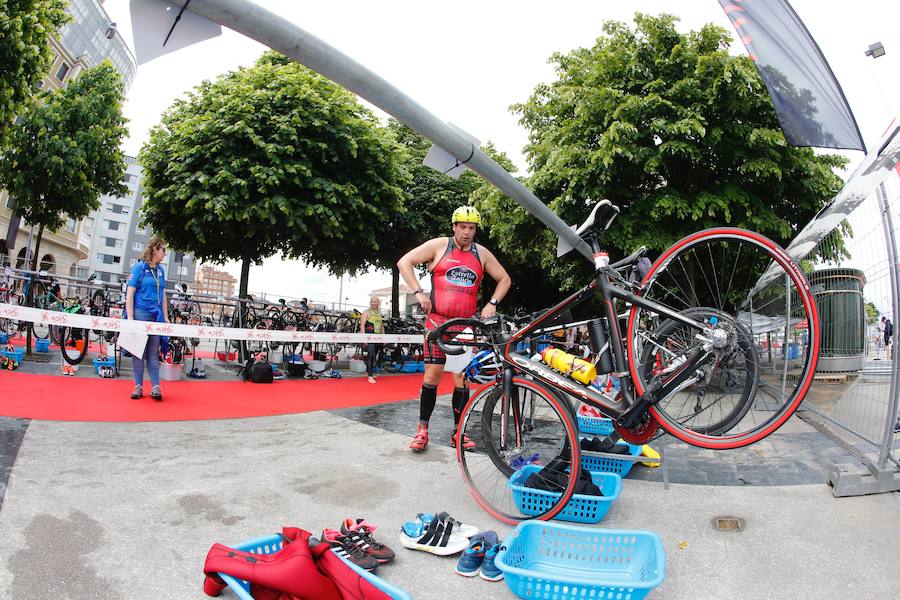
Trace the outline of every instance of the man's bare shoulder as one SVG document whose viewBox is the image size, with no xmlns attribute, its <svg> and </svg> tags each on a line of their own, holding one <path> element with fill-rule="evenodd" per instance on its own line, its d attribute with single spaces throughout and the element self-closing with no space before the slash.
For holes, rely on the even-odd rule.
<svg viewBox="0 0 900 600">
<path fill-rule="evenodd" d="M 442 254 L 446 248 L 448 243 L 448 239 L 445 235 L 444 237 L 439 237 L 433 238 L 426 243 L 427 247 L 432 251 L 434 257 L 437 257 L 438 253 Z"/>
<path fill-rule="evenodd" d="M 478 253 L 484 263 L 489 260 L 495 260 L 495 257 L 492 251 L 485 246 L 481 244 L 477 244 Z"/>
</svg>

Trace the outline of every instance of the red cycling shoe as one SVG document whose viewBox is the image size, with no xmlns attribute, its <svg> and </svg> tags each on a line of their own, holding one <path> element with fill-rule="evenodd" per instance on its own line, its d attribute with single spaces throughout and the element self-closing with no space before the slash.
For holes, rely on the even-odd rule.
<svg viewBox="0 0 900 600">
<path fill-rule="evenodd" d="M 468 435 L 463 434 L 463 448 L 467 450 L 471 450 L 476 448 L 476 444 L 470 439 Z M 454 433 L 451 437 L 451 446 L 456 449 L 457 446 L 458 438 L 458 434 Z"/>
<path fill-rule="evenodd" d="M 428 427 L 420 424 L 414 437 L 412 442 L 410 443 L 409 448 L 415 452 L 421 452 L 425 450 L 428 443 Z"/>
</svg>

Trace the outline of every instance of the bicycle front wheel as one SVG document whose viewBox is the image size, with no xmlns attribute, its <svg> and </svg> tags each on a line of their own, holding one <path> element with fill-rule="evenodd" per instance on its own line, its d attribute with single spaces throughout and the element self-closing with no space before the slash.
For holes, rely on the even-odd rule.
<svg viewBox="0 0 900 600">
<path fill-rule="evenodd" d="M 577 441 L 577 429 L 569 405 L 540 384 L 528 379 L 516 377 L 512 380 L 510 395 L 504 399 L 502 383 L 490 384 L 479 389 L 468 402 L 461 417 L 458 432 L 463 443 L 457 444 L 457 456 L 465 483 L 476 502 L 492 516 L 508 524 L 513 524 L 528 519 L 551 519 L 562 511 L 572 497 L 577 480 L 578 469 L 572 470 L 570 465 L 580 465 L 580 453 Z"/>
<path fill-rule="evenodd" d="M 680 240 L 656 261 L 642 283 L 641 296 L 666 306 L 697 323 L 697 327 L 635 305 L 629 314 L 627 343 L 630 367 L 636 393 L 642 396 L 652 385 L 665 385 L 679 377 L 683 381 L 648 409 L 665 430 L 685 442 L 712 450 L 742 447 L 765 438 L 783 425 L 799 406 L 811 384 L 818 354 L 819 322 L 814 300 L 802 271 L 778 245 L 757 233 L 731 228 L 704 230 Z M 706 357 L 685 377 L 684 366 L 695 356 Z M 784 352 L 771 354 L 772 342 L 777 343 Z"/>
</svg>

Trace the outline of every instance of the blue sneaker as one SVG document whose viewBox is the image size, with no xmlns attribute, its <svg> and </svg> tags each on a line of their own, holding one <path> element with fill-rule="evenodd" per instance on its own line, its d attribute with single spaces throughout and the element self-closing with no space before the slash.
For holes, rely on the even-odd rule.
<svg viewBox="0 0 900 600">
<path fill-rule="evenodd" d="M 483 540 L 485 543 L 485 547 L 489 548 L 494 545 L 499 543 L 499 539 L 497 533 L 492 530 L 483 530 L 474 535 L 470 539 L 470 541 L 473 542 L 477 540 Z"/>
<path fill-rule="evenodd" d="M 503 572 L 498 569 L 495 563 L 495 559 L 501 548 L 500 544 L 495 544 L 486 551 L 481 565 L 480 576 L 483 579 L 489 581 L 501 581 L 504 577 Z"/>
<path fill-rule="evenodd" d="M 455 570 L 457 574 L 467 577 L 474 577 L 478 574 L 483 562 L 485 558 L 485 543 L 481 540 L 475 540 L 465 549 L 461 555 Z"/>
</svg>

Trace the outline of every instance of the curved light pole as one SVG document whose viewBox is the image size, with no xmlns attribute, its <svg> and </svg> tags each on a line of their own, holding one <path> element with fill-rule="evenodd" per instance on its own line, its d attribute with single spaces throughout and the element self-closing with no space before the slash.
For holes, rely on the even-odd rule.
<svg viewBox="0 0 900 600">
<path fill-rule="evenodd" d="M 187 10 L 240 33 L 265 45 L 303 64 L 377 106 L 429 139 L 456 159 L 460 163 L 477 173 L 520 204 L 557 234 L 566 246 L 577 249 L 587 260 L 592 260 L 592 250 L 572 229 L 528 189 L 470 141 L 467 136 L 439 119 L 387 81 L 333 47 L 285 19 L 247 0 L 190 0 Z"/>
</svg>

